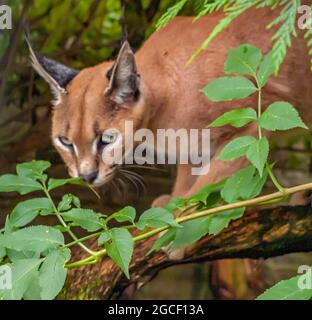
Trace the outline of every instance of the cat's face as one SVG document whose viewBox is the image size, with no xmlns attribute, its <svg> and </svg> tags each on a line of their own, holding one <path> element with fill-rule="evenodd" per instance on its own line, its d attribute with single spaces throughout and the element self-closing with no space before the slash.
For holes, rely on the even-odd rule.
<svg viewBox="0 0 312 320">
<path fill-rule="evenodd" d="M 121 163 L 124 156 L 128 151 L 125 147 L 125 121 L 131 121 L 134 130 L 139 129 L 143 124 L 146 112 L 146 108 L 133 54 L 128 44 L 126 42 L 121 49 L 117 59 L 113 66 L 108 62 L 94 67 L 85 69 L 78 73 L 73 70 L 48 59 L 31 50 L 33 65 L 50 85 L 55 95 L 52 123 L 52 141 L 68 168 L 69 174 L 73 177 L 81 177 L 86 181 L 96 186 L 100 186 L 111 180 L 116 172 L 117 164 Z M 115 158 L 117 162 L 106 161 L 116 149 L 122 150 Z"/>
</svg>

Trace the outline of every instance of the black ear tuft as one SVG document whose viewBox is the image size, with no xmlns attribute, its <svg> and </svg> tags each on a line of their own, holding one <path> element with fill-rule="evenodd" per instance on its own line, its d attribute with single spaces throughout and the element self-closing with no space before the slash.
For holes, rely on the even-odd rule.
<svg viewBox="0 0 312 320">
<path fill-rule="evenodd" d="M 105 91 L 105 95 L 110 97 L 113 101 L 119 104 L 127 102 L 135 101 L 139 96 L 139 89 L 140 77 L 138 73 L 137 74 L 137 69 L 134 55 L 127 41 L 125 41 L 122 46 L 119 53 L 115 63 L 112 68 L 107 71 L 106 75 L 109 80 L 109 84 Z"/>
<path fill-rule="evenodd" d="M 114 66 L 114 65 L 106 72 L 106 76 L 108 80 L 110 80 L 113 72 Z"/>
<path fill-rule="evenodd" d="M 47 58 L 38 52 L 33 49 L 30 39 L 26 31 L 25 32 L 25 39 L 27 43 L 29 48 L 32 65 L 37 72 L 49 83 L 54 94 L 58 95 L 62 93 L 66 93 L 66 87 L 69 82 L 79 73 L 79 71 L 69 68 L 66 66 L 51 59 Z"/>
<path fill-rule="evenodd" d="M 79 71 L 69 68 L 62 64 L 55 61 L 56 60 L 50 59 L 45 57 L 39 53 L 36 53 L 36 57 L 39 63 L 44 70 L 47 71 L 50 76 L 58 83 L 61 88 L 65 88 L 68 83 L 79 73 Z"/>
</svg>

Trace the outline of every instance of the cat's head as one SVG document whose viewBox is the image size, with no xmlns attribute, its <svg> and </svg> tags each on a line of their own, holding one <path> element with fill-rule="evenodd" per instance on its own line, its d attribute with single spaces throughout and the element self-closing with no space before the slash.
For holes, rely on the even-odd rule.
<svg viewBox="0 0 312 320">
<path fill-rule="evenodd" d="M 115 62 L 109 62 L 85 69 L 79 72 L 69 68 L 34 51 L 28 41 L 31 54 L 32 64 L 36 71 L 48 82 L 54 95 L 52 123 L 52 142 L 68 167 L 69 174 L 73 177 L 81 177 L 86 181 L 96 186 L 103 185 L 113 177 L 117 168 L 116 163 L 104 160 L 111 157 L 115 149 L 123 150 L 117 156 L 119 165 L 129 150 L 125 150 L 125 121 L 132 121 L 134 131 L 138 129 L 143 125 L 146 112 L 146 107 L 142 92 L 142 85 L 138 74 L 134 55 L 128 43 L 124 43 Z"/>
</svg>

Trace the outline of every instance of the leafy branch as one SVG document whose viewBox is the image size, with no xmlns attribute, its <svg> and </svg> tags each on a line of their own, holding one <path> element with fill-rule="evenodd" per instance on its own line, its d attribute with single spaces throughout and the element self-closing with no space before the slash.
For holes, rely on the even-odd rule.
<svg viewBox="0 0 312 320">
<path fill-rule="evenodd" d="M 296 111 L 288 102 L 275 102 L 262 111 L 262 90 L 275 68 L 274 62 L 270 54 L 263 57 L 259 48 L 246 44 L 230 50 L 224 68 L 226 74 L 236 74 L 240 76 L 229 76 L 216 79 L 207 85 L 202 91 L 212 101 L 228 101 L 247 97 L 257 92 L 258 97 L 257 113 L 252 107 L 236 109 L 225 113 L 211 123 L 211 127 L 229 125 L 238 128 L 254 123 L 258 128 L 258 137 L 250 136 L 239 137 L 229 142 L 218 156 L 221 161 L 229 161 L 245 156 L 251 164 L 224 180 L 205 186 L 190 198 L 174 198 L 163 208 L 151 208 L 142 213 L 137 220 L 135 208 L 128 206 L 108 216 L 89 209 L 81 208 L 80 200 L 72 194 L 65 194 L 58 204 L 53 201 L 51 191 L 66 184 L 85 185 L 78 179 L 54 179 L 47 176 L 46 171 L 51 165 L 47 161 L 34 161 L 17 165 L 15 174 L 7 174 L 0 177 L 0 192 L 17 192 L 23 195 L 40 191 L 45 197 L 33 198 L 19 203 L 8 216 L 4 227 L 0 232 L 0 263 L 11 266 L 13 278 L 13 290 L 0 290 L 0 299 L 20 299 L 24 298 L 53 299 L 63 288 L 68 269 L 96 263 L 107 254 L 121 269 L 129 279 L 129 270 L 135 243 L 152 237 L 165 231 L 154 243 L 147 253 L 165 247 L 172 251 L 195 242 L 208 234 L 216 235 L 229 225 L 231 221 L 242 217 L 246 207 L 261 205 L 284 200 L 290 195 L 299 191 L 312 190 L 312 183 L 286 188 L 281 187 L 268 162 L 269 144 L 263 131 L 285 130 L 296 127 L 307 128 Z M 29 226 L 38 215 L 44 216 L 53 215 L 57 217 L 61 225 L 57 226 Z M 89 255 L 82 260 L 72 261 L 70 248 L 76 245 L 80 246 Z M 259 196 L 266 181 L 268 175 L 279 191 L 267 195 Z M 99 251 L 93 251 L 83 243 L 90 238 L 98 239 Z M 91 234 L 79 239 L 70 228 L 77 226 Z M 73 238 L 71 242 L 65 243 L 63 232 L 68 234 Z M 240 75 L 253 76 L 254 82 L 245 77 Z M 109 226 L 113 220 L 118 226 Z M 135 230 L 135 236 L 128 230 Z"/>
</svg>

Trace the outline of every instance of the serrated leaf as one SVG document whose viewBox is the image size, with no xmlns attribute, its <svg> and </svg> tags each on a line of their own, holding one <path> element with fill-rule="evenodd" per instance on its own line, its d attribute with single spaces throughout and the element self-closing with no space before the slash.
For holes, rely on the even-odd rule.
<svg viewBox="0 0 312 320">
<path fill-rule="evenodd" d="M 254 93 L 257 89 L 253 83 L 249 80 L 245 78 L 241 77 L 221 77 L 209 83 L 206 87 L 202 89 L 203 93 L 212 101 L 229 101 L 235 99 L 240 99 L 245 98 Z"/>
<path fill-rule="evenodd" d="M 206 205 L 207 205 L 207 201 L 209 197 L 212 193 L 217 192 L 219 193 L 223 187 L 225 182 L 225 180 L 223 180 L 216 183 L 206 185 L 198 191 L 195 195 L 188 199 L 188 204 L 192 204 L 194 203 L 201 202 Z"/>
<path fill-rule="evenodd" d="M 260 176 L 258 170 L 252 179 L 249 183 L 249 187 L 242 190 L 241 195 L 242 199 L 251 199 L 256 197 L 260 194 L 267 179 L 268 173 L 266 169 L 264 169 L 264 170 L 261 178 Z"/>
<path fill-rule="evenodd" d="M 119 222 L 124 222 L 128 221 L 132 223 L 134 223 L 134 221 L 136 214 L 136 209 L 130 206 L 126 206 L 128 207 L 125 207 L 119 211 L 113 214 L 114 219 Z"/>
<path fill-rule="evenodd" d="M 42 178 L 43 177 L 43 173 L 51 166 L 51 163 L 47 161 L 41 161 L 43 160 L 36 161 L 34 160 L 29 162 L 18 164 L 17 163 L 16 170 L 18 175 L 28 177 L 34 179 Z"/>
<path fill-rule="evenodd" d="M 155 241 L 153 245 L 147 253 L 147 255 L 148 255 L 154 251 L 162 248 L 166 246 L 171 242 L 172 242 L 176 235 L 176 230 L 178 229 L 171 228 L 168 230 L 163 234 Z"/>
<path fill-rule="evenodd" d="M 219 160 L 233 160 L 242 156 L 246 155 L 247 151 L 251 145 L 255 143 L 257 141 L 254 137 L 250 136 L 244 136 L 235 139 L 229 142 L 222 150 L 219 156 L 218 157 Z"/>
<path fill-rule="evenodd" d="M 273 57 L 271 53 L 268 53 L 261 62 L 259 68 L 259 70 L 257 76 L 259 83 L 260 87 L 263 87 L 267 82 L 270 76 L 273 75 L 274 72 L 276 67 Z"/>
<path fill-rule="evenodd" d="M 268 141 L 266 137 L 262 137 L 260 140 L 256 140 L 253 144 L 251 144 L 247 151 L 247 157 L 250 162 L 258 169 L 260 177 L 262 176 L 263 169 L 267 160 L 269 151 L 269 145 Z"/>
<path fill-rule="evenodd" d="M 250 190 L 250 183 L 252 179 L 255 172 L 255 168 L 253 166 L 249 166 L 237 172 L 231 176 L 227 179 L 223 188 L 221 191 L 221 195 L 224 200 L 228 203 L 231 203 L 241 198 L 242 198 L 242 194 L 248 190 Z"/>
<path fill-rule="evenodd" d="M 249 44 L 243 44 L 237 48 L 228 50 L 228 56 L 224 68 L 225 73 L 230 74 L 236 74 L 249 75 L 254 76 L 262 58 L 261 50 L 254 46 Z"/>
<path fill-rule="evenodd" d="M 136 225 L 139 230 L 143 230 L 147 227 L 156 228 L 166 226 L 168 225 L 173 227 L 180 228 L 181 226 L 175 221 L 172 213 L 163 208 L 151 208 L 142 213 L 142 214 L 139 219 L 139 220 L 136 224 Z"/>
<path fill-rule="evenodd" d="M 36 218 L 39 213 L 43 210 L 46 214 L 47 212 L 51 213 L 53 212 L 53 208 L 48 198 L 35 198 L 33 199 L 27 200 L 19 203 L 12 211 L 9 217 L 11 224 L 17 227 L 22 227 L 26 225 Z"/>
<path fill-rule="evenodd" d="M 235 220 L 240 218 L 243 216 L 245 208 L 238 208 L 230 210 L 222 212 L 221 212 L 210 217 L 209 226 L 209 234 L 217 235 L 215 234 L 217 234 L 229 225 L 232 220 Z"/>
<path fill-rule="evenodd" d="M 130 278 L 129 271 L 129 264 L 130 264 L 133 252 L 133 239 L 131 235 L 127 229 L 123 228 L 114 228 L 109 231 L 111 236 L 111 242 L 107 242 L 105 245 L 107 252 L 108 256 L 120 267 L 125 274 L 128 279 Z"/>
<path fill-rule="evenodd" d="M 258 121 L 259 125 L 263 128 L 271 131 L 280 130 L 286 130 L 299 127 L 307 129 L 307 126 L 303 122 L 300 117 L 297 111 L 290 103 L 284 102 L 274 102 L 265 110 L 261 116 Z"/>
<path fill-rule="evenodd" d="M 12 249 L 6 249 L 7 255 L 9 259 L 13 262 L 16 260 L 27 259 L 40 258 L 40 253 L 28 250 L 23 251 L 19 251 Z"/>
<path fill-rule="evenodd" d="M 12 289 L 6 290 L 0 290 L 0 299 L 18 300 L 22 299 L 26 291 L 31 284 L 36 274 L 38 269 L 41 262 L 40 259 L 26 259 L 22 260 L 16 260 L 10 265 L 12 274 Z"/>
<path fill-rule="evenodd" d="M 41 185 L 36 181 L 30 178 L 22 176 L 19 176 L 11 174 L 6 174 L 1 176 L 0 177 L 0 192 L 17 192 L 21 194 L 22 195 L 35 191 L 41 190 L 43 189 Z"/>
<path fill-rule="evenodd" d="M 184 207 L 187 203 L 187 200 L 182 198 L 172 197 L 169 202 L 168 202 L 164 208 L 167 210 L 171 212 L 174 212 L 180 208 Z"/>
<path fill-rule="evenodd" d="M 58 205 L 58 207 L 57 207 L 59 212 L 66 211 L 70 209 L 72 204 L 73 204 L 77 207 L 80 208 L 80 202 L 79 198 L 71 194 L 65 194 L 62 198 L 62 199 Z"/>
<path fill-rule="evenodd" d="M 9 234 L 4 237 L 3 243 L 5 247 L 19 251 L 25 251 L 30 250 L 36 252 L 42 252 L 48 249 L 57 247 L 64 244 L 64 238 L 61 232 L 51 227 L 45 226 L 33 226 L 24 228 Z"/>
<path fill-rule="evenodd" d="M 70 258 L 70 250 L 68 249 L 63 250 L 59 249 L 48 254 L 39 270 L 39 282 L 41 289 L 41 298 L 44 300 L 53 300 L 62 289 L 64 285 L 67 273 L 67 269 L 65 269 L 64 265 Z"/>
<path fill-rule="evenodd" d="M 31 284 L 29 286 L 25 292 L 23 296 L 23 299 L 26 300 L 33 300 L 31 301 L 37 300 L 41 300 L 41 288 L 39 284 L 39 271 L 37 270 L 32 278 Z"/>
<path fill-rule="evenodd" d="M 300 289 L 299 284 L 298 286 L 298 281 L 302 275 L 297 276 L 287 280 L 283 280 L 276 284 L 274 286 L 267 290 L 259 296 L 258 296 L 256 300 L 307 300 L 311 299 L 312 295 L 312 289 Z"/>
<path fill-rule="evenodd" d="M 208 126 L 213 127 L 217 127 L 227 125 L 231 125 L 234 127 L 238 128 L 243 126 L 249 123 L 257 118 L 257 115 L 255 110 L 251 108 L 240 108 L 242 109 L 238 109 L 230 111 L 225 113 L 219 117 Z"/>
<path fill-rule="evenodd" d="M 6 250 L 2 242 L 4 238 L 4 235 L 2 234 L 0 234 L 0 260 L 6 256 Z"/>
<path fill-rule="evenodd" d="M 63 186 L 67 184 L 82 185 L 84 184 L 80 178 L 74 178 L 62 179 L 58 179 L 50 178 L 48 182 L 48 190 L 50 191 L 56 188 Z"/>
<path fill-rule="evenodd" d="M 208 223 L 209 221 L 209 217 L 206 217 L 202 218 L 196 219 L 182 223 L 183 228 L 179 229 L 176 229 L 176 236 L 173 242 L 171 249 L 171 251 L 173 251 L 178 248 L 194 243 L 204 236 L 209 233 L 209 227 Z"/>
<path fill-rule="evenodd" d="M 100 218 L 94 211 L 89 209 L 74 208 L 69 211 L 63 212 L 61 214 L 63 218 L 67 221 L 72 221 L 73 223 L 90 232 L 93 232 L 98 230 L 102 228 L 102 222 Z"/>
<path fill-rule="evenodd" d="M 109 230 L 102 232 L 99 238 L 98 239 L 98 244 L 100 245 L 110 240 L 111 238 L 111 234 Z"/>
</svg>

